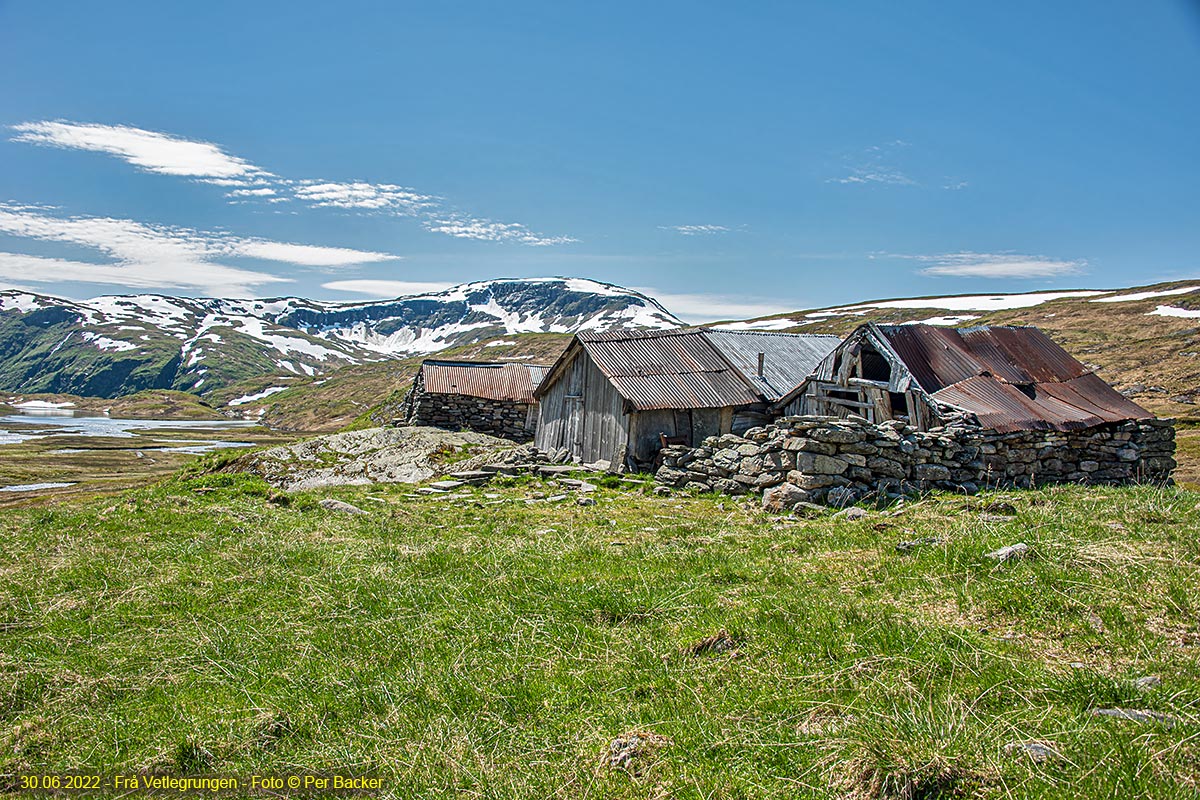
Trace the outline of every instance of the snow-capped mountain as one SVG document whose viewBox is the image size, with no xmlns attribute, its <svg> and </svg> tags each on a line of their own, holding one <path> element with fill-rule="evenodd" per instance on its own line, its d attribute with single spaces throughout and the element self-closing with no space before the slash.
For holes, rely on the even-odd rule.
<svg viewBox="0 0 1200 800">
<path fill-rule="evenodd" d="M 12 290 L 0 292 L 0 390 L 19 392 L 55 392 L 111 397 L 149 388 L 173 388 L 202 394 L 252 376 L 274 374 L 312 376 L 366 361 L 429 353 L 498 336 L 532 332 L 568 333 L 619 328 L 670 328 L 684 324 L 651 298 L 614 285 L 578 278 L 503 279 L 467 284 L 439 292 L 366 303 L 319 302 L 297 298 L 258 300 L 171 297 L 158 295 L 108 296 L 76 301 Z"/>
</svg>

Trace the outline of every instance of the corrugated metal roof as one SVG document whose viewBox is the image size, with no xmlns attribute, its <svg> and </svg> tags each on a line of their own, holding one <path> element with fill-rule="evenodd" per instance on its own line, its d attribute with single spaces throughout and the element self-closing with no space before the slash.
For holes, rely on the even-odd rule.
<svg viewBox="0 0 1200 800">
<path fill-rule="evenodd" d="M 496 400 L 530 403 L 534 401 L 533 390 L 540 382 L 549 368 L 545 366 L 528 364 L 427 360 L 422 363 L 421 370 L 426 392 L 441 394 L 459 394 Z"/>
<path fill-rule="evenodd" d="M 990 375 L 1005 383 L 1022 385 L 1045 381 L 1061 382 L 1079 377 L 1087 372 L 1086 368 L 1041 331 L 1033 327 L 1004 327 L 998 326 L 957 329 L 916 324 L 912 325 L 880 325 L 874 326 L 911 371 L 922 388 L 931 393 L 974 376 Z"/>
<path fill-rule="evenodd" d="M 1032 327 L 982 327 L 957 330 L 924 325 L 869 326 L 891 347 L 920 385 L 937 401 L 975 414 L 983 426 L 1003 432 L 1044 429 L 1069 430 L 1084 428 L 1107 422 L 1152 418 L 1151 414 L 1123 396 L 1077 361 L 1039 329 Z"/>
<path fill-rule="evenodd" d="M 841 343 L 841 337 L 829 335 L 810 335 L 747 331 L 727 331 L 705 330 L 704 335 L 725 357 L 737 369 L 747 378 L 758 392 L 769 401 L 776 401 L 810 375 L 821 361 Z M 765 354 L 763 376 L 757 375 L 759 353 Z"/>
<path fill-rule="evenodd" d="M 676 331 L 636 333 L 616 331 L 578 334 L 577 339 L 599 369 L 610 379 L 621 395 L 639 410 L 713 408 L 754 404 L 761 401 L 745 380 L 696 328 Z"/>
</svg>

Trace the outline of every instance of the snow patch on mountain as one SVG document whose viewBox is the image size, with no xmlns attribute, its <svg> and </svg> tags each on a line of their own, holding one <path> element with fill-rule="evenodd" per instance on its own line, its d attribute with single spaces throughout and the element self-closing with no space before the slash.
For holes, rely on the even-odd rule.
<svg viewBox="0 0 1200 800">
<path fill-rule="evenodd" d="M 1194 292 L 1200 290 L 1200 286 L 1190 286 L 1166 290 L 1138 292 L 1094 299 L 1089 302 L 1107 303 L 1135 301 L 1159 297 L 1180 295 Z"/>
<path fill-rule="evenodd" d="M 1148 315 L 1182 318 L 1200 318 L 1200 309 L 1187 309 L 1179 307 L 1167 305 L 1158 305 L 1156 309 L 1148 313 Z"/>
<path fill-rule="evenodd" d="M 1111 292 L 1099 290 L 1077 290 L 1015 294 L 937 297 L 880 301 L 843 307 L 806 315 L 810 317 L 820 315 L 827 316 L 835 314 L 874 309 L 936 309 L 954 311 L 991 311 L 1008 310 L 1031 307 L 1056 299 L 1074 297 L 1086 297 L 1109 294 Z"/>
</svg>

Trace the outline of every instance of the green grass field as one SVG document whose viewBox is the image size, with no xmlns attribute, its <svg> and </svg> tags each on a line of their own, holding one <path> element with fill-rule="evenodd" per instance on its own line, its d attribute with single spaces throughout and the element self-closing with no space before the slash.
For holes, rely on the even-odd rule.
<svg viewBox="0 0 1200 800">
<path fill-rule="evenodd" d="M 417 498 L 407 486 L 379 486 L 334 493 L 371 513 L 359 517 L 320 508 L 317 494 L 282 499 L 254 478 L 219 474 L 180 478 L 131 493 L 0 511 L 0 771 L 91 769 L 243 774 L 318 769 L 383 775 L 387 796 L 721 798 L 800 797 L 922 798 L 997 797 L 1195 798 L 1200 790 L 1200 493 L 1149 488 L 1062 488 L 974 497 L 938 496 L 860 520 L 771 518 L 729 497 L 654 497 L 642 486 L 605 478 L 594 506 L 524 501 L 556 489 L 527 478 L 472 491 L 470 499 Z M 653 734 L 623 769 L 609 764 L 610 742 L 632 733 Z M 1100 717 L 1091 711 L 1111 707 L 1154 711 L 1169 716 L 1149 723 Z M 1016 541 L 1031 545 L 1032 557 L 997 565 L 983 554 Z M 1041 741 L 1058 754 L 1043 764 L 1005 745 Z M 894 545 L 922 537 L 942 540 L 901 554 Z M 1157 675 L 1161 685 L 1139 688 L 1134 680 Z"/>
</svg>

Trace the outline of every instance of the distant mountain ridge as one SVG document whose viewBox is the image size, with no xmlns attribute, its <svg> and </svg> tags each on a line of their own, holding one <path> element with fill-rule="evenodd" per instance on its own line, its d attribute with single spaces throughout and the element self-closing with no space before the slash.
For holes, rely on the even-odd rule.
<svg viewBox="0 0 1200 800">
<path fill-rule="evenodd" d="M 622 287 L 580 278 L 502 279 L 466 284 L 438 292 L 373 302 L 320 302 L 291 297 L 268 300 L 172 297 L 160 295 L 103 296 L 79 302 L 16 290 L 0 291 L 0 390 L 31 393 L 42 392 L 114 397 L 146 389 L 175 389 L 201 395 L 258 375 L 321 376 L 346 366 L 377 360 L 428 353 L 503 335 L 526 333 L 566 333 L 622 327 L 669 328 L 684 324 L 651 298 Z"/>
</svg>

